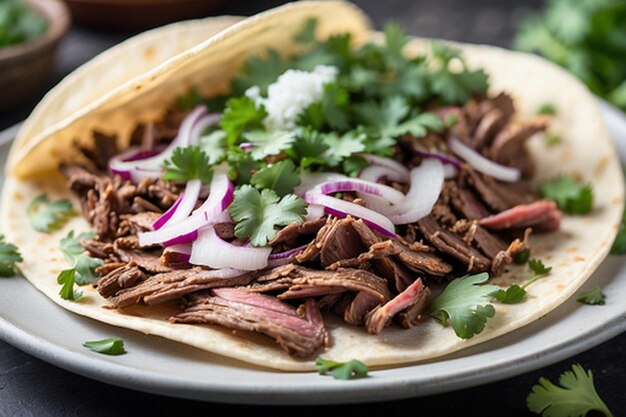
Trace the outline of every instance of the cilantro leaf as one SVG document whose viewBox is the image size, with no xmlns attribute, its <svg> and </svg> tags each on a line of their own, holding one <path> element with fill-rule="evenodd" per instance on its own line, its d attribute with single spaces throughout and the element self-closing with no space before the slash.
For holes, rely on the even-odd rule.
<svg viewBox="0 0 626 417">
<path fill-rule="evenodd" d="M 624 210 L 621 221 L 619 229 L 611 250 L 611 254 L 617 255 L 621 255 L 626 253 L 626 210 Z"/>
<path fill-rule="evenodd" d="M 244 138 L 249 141 L 253 146 L 250 148 L 249 153 L 252 158 L 256 160 L 261 160 L 270 155 L 276 155 L 290 148 L 296 137 L 296 132 L 292 131 L 276 131 L 270 132 L 262 130 L 254 130 L 244 134 Z"/>
<path fill-rule="evenodd" d="M 162 177 L 165 180 L 186 181 L 198 179 L 205 183 L 209 183 L 212 177 L 213 171 L 206 153 L 198 146 L 190 146 L 186 147 L 178 147 L 174 149 L 171 160 L 164 160 L 162 167 L 166 170 Z"/>
<path fill-rule="evenodd" d="M 301 132 L 297 140 L 292 143 L 292 147 L 285 152 L 299 164 L 302 169 L 306 169 L 314 164 L 324 165 L 327 162 L 323 155 L 329 148 L 322 136 L 319 132 L 310 128 L 301 129 Z"/>
<path fill-rule="evenodd" d="M 276 227 L 285 226 L 293 222 L 301 223 L 306 212 L 306 202 L 292 194 L 288 194 L 280 199 L 274 190 L 264 189 L 260 192 L 255 188 L 249 185 L 245 185 L 235 192 L 233 203 L 227 209 L 237 223 L 235 227 L 235 235 L 240 238 L 250 238 L 251 243 L 255 246 L 263 246 L 276 236 Z"/>
<path fill-rule="evenodd" d="M 580 183 L 571 176 L 562 176 L 554 180 L 541 183 L 539 188 L 542 195 L 547 198 L 556 202 L 559 208 L 565 212 L 573 214 L 585 214 L 591 212 L 593 201 L 593 195 L 592 188 L 588 185 L 584 185 Z"/>
<path fill-rule="evenodd" d="M 495 315 L 495 308 L 488 302 L 491 295 L 499 289 L 496 285 L 478 285 L 487 281 L 489 277 L 486 272 L 474 275 L 469 275 L 453 280 L 434 301 L 431 306 L 429 312 L 439 323 L 446 327 L 451 323 L 456 335 L 463 339 L 468 339 L 484 330 L 487 319 Z"/>
<path fill-rule="evenodd" d="M 319 356 L 316 360 L 316 364 L 319 374 L 322 375 L 326 374 L 331 371 L 333 378 L 339 380 L 349 380 L 353 379 L 364 378 L 368 376 L 368 367 L 360 361 L 354 359 L 347 362 L 340 362 L 324 359 Z"/>
<path fill-rule="evenodd" d="M 605 305 L 606 296 L 604 295 L 599 287 L 596 287 L 591 290 L 583 293 L 577 297 L 577 301 L 583 304 L 592 305 Z"/>
<path fill-rule="evenodd" d="M 76 270 L 74 268 L 61 271 L 57 278 L 57 283 L 63 285 L 59 293 L 60 297 L 66 300 L 75 301 L 82 297 L 82 292 L 76 291 L 74 288 L 75 278 L 76 274 Z"/>
<path fill-rule="evenodd" d="M 95 352 L 103 354 L 112 355 L 120 355 L 126 353 L 124 347 L 124 343 L 122 339 L 118 337 L 109 338 L 95 341 L 88 341 L 82 344 L 83 346 Z"/>
<path fill-rule="evenodd" d="M 546 133 L 544 137 L 544 144 L 549 147 L 550 146 L 556 145 L 561 143 L 562 139 L 560 135 L 553 133 Z"/>
<path fill-rule="evenodd" d="M 249 88 L 253 86 L 258 86 L 262 95 L 266 95 L 268 86 L 277 80 L 278 76 L 285 72 L 290 66 L 288 62 L 282 58 L 280 54 L 275 49 L 268 49 L 265 56 L 253 56 L 247 60 L 239 74 L 233 79 L 232 88 L 234 95 L 241 95 Z"/>
<path fill-rule="evenodd" d="M 530 251 L 529 249 L 525 249 L 516 253 L 513 259 L 514 264 L 522 265 L 528 262 L 528 261 L 530 257 Z"/>
<path fill-rule="evenodd" d="M 526 294 L 526 290 L 518 285 L 514 284 L 505 289 L 501 289 L 493 293 L 492 296 L 498 301 L 505 304 L 514 304 L 520 301 L 524 298 Z"/>
<path fill-rule="evenodd" d="M 552 267 L 548 267 L 544 265 L 542 261 L 538 259 L 531 259 L 527 262 L 529 267 L 536 275 L 543 275 L 547 274 L 551 271 Z"/>
<path fill-rule="evenodd" d="M 294 36 L 294 40 L 300 43 L 311 43 L 315 41 L 315 35 L 317 24 L 317 19 L 313 18 L 309 18 L 306 23 L 302 30 Z"/>
<path fill-rule="evenodd" d="M 574 364 L 571 371 L 564 372 L 559 379 L 559 385 L 555 385 L 547 379 L 543 377 L 539 379 L 539 384 L 532 387 L 532 391 L 527 398 L 527 407 L 534 413 L 541 414 L 545 417 L 585 417 L 591 410 L 596 410 L 608 417 L 614 416 L 599 396 L 594 386 L 593 375 L 591 371 L 587 371 L 578 364 Z"/>
<path fill-rule="evenodd" d="M 342 170 L 348 175 L 352 177 L 357 177 L 360 172 L 366 167 L 370 164 L 368 160 L 363 157 L 359 155 L 352 155 L 344 160 L 342 164 Z"/>
<path fill-rule="evenodd" d="M 46 195 L 38 195 L 29 205 L 27 209 L 27 215 L 32 226 L 37 232 L 48 233 L 59 228 L 66 222 L 69 217 L 76 214 L 73 208 L 71 201 L 67 199 L 62 199 L 55 201 L 50 201 Z"/>
<path fill-rule="evenodd" d="M 551 116 L 556 115 L 557 111 L 555 106 L 551 103 L 547 102 L 545 103 L 544 103 L 537 109 L 536 113 L 539 115 L 546 115 Z"/>
<path fill-rule="evenodd" d="M 223 161 L 227 155 L 226 142 L 227 134 L 222 130 L 216 130 L 200 138 L 200 147 L 205 153 L 208 159 L 208 164 L 215 165 Z"/>
<path fill-rule="evenodd" d="M 346 133 L 341 136 L 334 132 L 322 135 L 323 142 L 329 148 L 324 155 L 328 166 L 335 167 L 339 165 L 344 159 L 349 157 L 356 153 L 362 152 L 366 150 L 365 143 L 366 135 L 362 132 L 354 130 Z"/>
<path fill-rule="evenodd" d="M 261 163 L 253 159 L 248 152 L 246 152 L 238 148 L 227 151 L 227 158 L 229 165 L 229 178 L 234 181 L 239 185 L 247 184 L 249 183 L 254 172 L 261 168 Z"/>
<path fill-rule="evenodd" d="M 101 259 L 89 257 L 80 243 L 82 239 L 89 239 L 94 237 L 94 233 L 89 232 L 85 232 L 75 236 L 74 231 L 70 231 L 67 236 L 61 239 L 60 244 L 60 249 L 67 261 L 73 268 L 75 272 L 73 280 L 77 285 L 85 285 L 97 281 L 98 277 L 95 273 L 96 268 L 103 265 L 103 261 Z"/>
<path fill-rule="evenodd" d="M 15 275 L 15 264 L 18 262 L 22 262 L 23 260 L 16 245 L 6 242 L 5 241 L 5 236 L 0 234 L 0 277 L 10 277 Z"/>
<path fill-rule="evenodd" d="M 287 159 L 266 167 L 255 173 L 250 180 L 251 184 L 256 185 L 261 188 L 265 188 L 274 190 L 281 197 L 292 192 L 295 186 L 300 185 L 300 175 L 293 161 Z"/>
<path fill-rule="evenodd" d="M 349 129 L 348 103 L 349 101 L 349 95 L 347 91 L 338 87 L 337 83 L 328 83 L 324 85 L 324 91 L 321 100 L 312 104 L 305 108 L 299 118 L 298 124 L 306 127 L 309 126 L 316 130 L 322 130 L 326 124 L 332 129 L 341 131 Z"/>
<path fill-rule="evenodd" d="M 225 109 L 219 124 L 222 130 L 226 131 L 227 137 L 227 143 L 232 146 L 236 144 L 242 133 L 247 129 L 262 128 L 262 121 L 267 115 L 266 109 L 262 106 L 257 107 L 253 100 L 245 96 L 232 98 L 227 101 Z"/>
</svg>

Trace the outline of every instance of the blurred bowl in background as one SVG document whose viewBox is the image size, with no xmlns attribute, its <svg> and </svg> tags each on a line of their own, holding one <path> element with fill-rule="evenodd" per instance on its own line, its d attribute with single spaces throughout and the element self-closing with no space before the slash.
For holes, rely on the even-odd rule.
<svg viewBox="0 0 626 417">
<path fill-rule="evenodd" d="M 64 3 L 59 0 L 24 0 L 24 4 L 47 21 L 48 26 L 45 32 L 38 38 L 0 49 L 0 112 L 13 107 L 33 97 L 48 80 L 53 68 L 54 60 L 59 42 L 68 30 L 70 23 L 70 14 Z"/>
<path fill-rule="evenodd" d="M 65 0 L 70 9 L 75 20 L 88 25 L 105 29 L 133 29 L 146 28 L 188 18 L 205 16 L 225 4 L 229 0 Z"/>
</svg>

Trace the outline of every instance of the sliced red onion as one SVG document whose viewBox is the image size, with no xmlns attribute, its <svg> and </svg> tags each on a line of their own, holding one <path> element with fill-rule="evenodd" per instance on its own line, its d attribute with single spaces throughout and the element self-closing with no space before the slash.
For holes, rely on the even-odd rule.
<svg viewBox="0 0 626 417">
<path fill-rule="evenodd" d="M 402 164 L 390 158 L 386 158 L 375 155 L 369 154 L 363 154 L 361 155 L 373 165 L 385 167 L 396 172 L 400 176 L 401 180 L 397 182 L 409 183 L 409 170 Z"/>
<path fill-rule="evenodd" d="M 350 177 L 342 174 L 331 172 L 324 172 L 316 173 L 304 172 L 301 176 L 301 184 L 294 188 L 294 193 L 299 196 L 303 196 L 307 192 L 320 184 L 331 181 L 337 181 L 350 179 Z"/>
<path fill-rule="evenodd" d="M 287 264 L 293 261 L 296 255 L 304 250 L 308 245 L 304 245 L 302 246 L 278 253 L 272 253 L 269 255 L 267 267 L 271 268 Z"/>
<path fill-rule="evenodd" d="M 187 182 L 185 190 L 179 197 L 172 207 L 169 208 L 153 225 L 153 229 L 157 230 L 168 224 L 171 225 L 176 223 L 188 217 L 191 212 L 194 208 L 198 199 L 202 183 L 198 178 Z"/>
<path fill-rule="evenodd" d="M 311 204 L 324 206 L 326 213 L 339 217 L 343 217 L 350 215 L 361 219 L 371 227 L 376 230 L 384 234 L 392 237 L 396 237 L 394 225 L 388 218 L 381 214 L 369 209 L 356 204 L 315 192 L 309 192 L 305 194 L 304 198 L 307 203 Z"/>
<path fill-rule="evenodd" d="M 258 247 L 238 246 L 234 245 L 223 240 L 218 236 L 213 227 L 208 227 L 200 232 L 198 238 L 193 242 L 190 263 L 196 265 L 202 265 L 217 269 L 230 268 L 246 271 L 255 271 L 267 267 L 269 256 L 272 250 L 271 246 L 256 248 Z"/>
<path fill-rule="evenodd" d="M 129 160 L 122 155 L 112 158 L 109 167 L 111 171 L 120 175 L 124 178 L 138 182 L 145 178 L 159 178 L 162 174 L 161 164 L 167 159 L 170 158 L 174 150 L 178 147 L 186 147 L 192 145 L 197 144 L 203 131 L 209 126 L 218 122 L 220 117 L 220 114 L 207 114 L 207 108 L 201 105 L 192 110 L 185 118 L 181 124 L 178 134 L 170 144 L 161 152 L 146 158 Z"/>
<path fill-rule="evenodd" d="M 443 187 L 444 179 L 444 170 L 443 165 L 438 159 L 425 159 L 419 166 L 411 171 L 411 184 L 410 189 L 403 202 L 390 208 L 390 211 L 385 213 L 394 224 L 406 224 L 415 222 L 426 216 L 430 213 L 440 194 Z"/>
<path fill-rule="evenodd" d="M 497 163 L 485 157 L 470 147 L 463 143 L 458 138 L 452 137 L 448 140 L 448 145 L 453 152 L 463 159 L 476 170 L 499 180 L 507 182 L 515 182 L 519 180 L 521 176 L 520 170 L 515 168 L 505 166 Z"/>
<path fill-rule="evenodd" d="M 155 244 L 162 244 L 166 246 L 177 244 L 190 242 L 197 237 L 197 230 L 202 227 L 216 222 L 218 218 L 230 204 L 233 199 L 234 187 L 225 174 L 219 173 L 215 173 L 210 186 L 210 194 L 203 204 L 188 217 L 174 224 L 168 225 L 155 231 L 139 233 L 138 236 L 140 246 L 149 246 Z"/>
<path fill-rule="evenodd" d="M 397 171 L 390 169 L 386 167 L 374 165 L 370 165 L 361 171 L 359 177 L 364 180 L 376 183 L 386 181 L 392 181 L 400 183 L 404 183 L 408 182 L 408 178 L 401 174 Z"/>
<path fill-rule="evenodd" d="M 168 253 L 172 253 L 176 255 L 177 260 L 181 262 L 189 262 L 190 257 L 191 253 L 191 244 L 187 243 L 188 244 L 183 244 L 173 245 L 164 249 L 164 254 Z"/>
<path fill-rule="evenodd" d="M 305 221 L 312 221 L 320 219 L 324 214 L 324 208 L 321 206 L 317 205 L 309 204 L 307 208 L 307 213 L 305 219 Z"/>
<path fill-rule="evenodd" d="M 357 179 L 344 179 L 337 181 L 331 181 L 320 184 L 309 191 L 312 193 L 332 194 L 340 192 L 353 191 L 383 198 L 393 204 L 401 202 L 404 198 L 404 194 L 393 188 L 385 185 Z"/>
</svg>

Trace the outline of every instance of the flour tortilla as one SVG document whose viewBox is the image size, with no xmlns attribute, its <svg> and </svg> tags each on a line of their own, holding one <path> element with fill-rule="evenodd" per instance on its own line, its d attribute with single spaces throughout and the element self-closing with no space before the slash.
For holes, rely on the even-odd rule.
<svg viewBox="0 0 626 417">
<path fill-rule="evenodd" d="M 514 95 L 519 117 L 530 117 L 540 105 L 549 101 L 559 110 L 550 127 L 563 138 L 564 143 L 546 148 L 539 137 L 531 139 L 530 147 L 537 164 L 537 180 L 552 178 L 561 173 L 574 174 L 593 186 L 595 201 L 592 213 L 584 216 L 565 216 L 560 232 L 531 236 L 532 254 L 553 267 L 552 274 L 528 287 L 528 295 L 522 303 L 511 305 L 494 304 L 497 312 L 482 333 L 468 340 L 458 339 L 451 328 L 443 328 L 433 320 L 428 320 L 414 328 L 406 330 L 391 326 L 377 336 L 367 334 L 362 328 L 349 326 L 330 316 L 326 317 L 331 336 L 331 347 L 321 354 L 326 358 L 343 361 L 356 358 L 371 366 L 397 365 L 433 359 L 494 338 L 536 321 L 573 295 L 607 255 L 618 229 L 623 207 L 623 180 L 617 157 L 593 97 L 584 86 L 568 73 L 541 58 L 488 46 L 455 44 L 464 54 L 470 66 L 484 68 L 490 76 L 492 94 L 504 91 Z M 89 136 L 92 126 L 111 126 L 121 121 L 119 133 L 126 135 L 137 121 L 136 114 L 144 114 L 141 107 L 149 103 L 152 114 L 162 111 L 182 89 L 172 84 L 171 80 L 179 81 L 178 71 L 194 75 L 192 84 L 198 79 L 198 70 L 204 68 L 203 78 L 213 88 L 213 72 L 225 65 L 226 52 L 236 48 L 227 58 L 238 62 L 228 69 L 230 76 L 248 53 L 259 53 L 267 45 L 284 52 L 293 50 L 288 34 L 296 31 L 311 14 L 318 16 L 326 35 L 339 28 L 329 23 L 339 12 L 315 14 L 317 7 L 340 7 L 345 17 L 354 14 L 362 24 L 365 20 L 359 12 L 343 3 L 324 2 L 313 8 L 310 3 L 280 9 L 242 22 L 173 59 L 178 62 L 175 71 L 168 65 L 161 67 L 166 75 L 147 72 L 160 83 L 152 87 L 144 76 L 124 84 L 143 85 L 147 89 L 133 102 L 127 90 L 105 100 L 94 99 L 99 104 L 83 115 L 74 114 L 58 122 L 61 130 L 37 132 L 34 128 L 22 135 L 22 149 L 14 150 L 2 197 L 1 220 L 7 239 L 20 247 L 25 260 L 20 266 L 22 274 L 41 291 L 64 308 L 109 324 L 160 336 L 242 361 L 281 370 L 302 371 L 315 369 L 313 360 L 302 361 L 291 358 L 266 336 L 244 332 L 234 333 L 220 326 L 171 324 L 166 319 L 176 312 L 173 305 L 153 307 L 136 306 L 122 311 L 106 308 L 111 304 L 90 287 L 83 287 L 84 297 L 76 303 L 60 299 L 56 275 L 68 266 L 58 248 L 59 240 L 71 230 L 88 231 L 90 226 L 81 217 L 73 218 L 63 229 L 48 235 L 34 232 L 25 214 L 28 203 L 39 194 L 46 193 L 52 198 L 73 198 L 65 187 L 63 178 L 53 168 L 56 157 L 63 157 L 71 137 Z M 491 281 L 500 285 L 520 284 L 531 278 L 527 268 L 514 266 L 509 273 Z M 427 39 L 412 39 L 407 53 L 415 53 L 426 49 Z M 363 39 L 359 23 L 351 27 Z M 47 102 L 56 98 L 48 96 L 39 107 L 45 109 Z M 287 28 L 279 26 L 292 21 L 287 15 L 297 16 Z M 253 48 L 242 46 L 240 42 L 256 43 Z M 217 67 L 206 51 L 220 63 Z M 368 36 L 377 37 L 381 35 L 368 32 Z M 43 156 L 53 151 L 46 161 Z"/>
</svg>

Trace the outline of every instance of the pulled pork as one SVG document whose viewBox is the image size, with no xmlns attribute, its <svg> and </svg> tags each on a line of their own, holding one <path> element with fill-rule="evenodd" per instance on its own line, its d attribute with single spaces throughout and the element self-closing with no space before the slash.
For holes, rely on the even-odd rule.
<svg viewBox="0 0 626 417">
<path fill-rule="evenodd" d="M 541 200 L 530 184 L 524 179 L 516 183 L 502 183 L 463 164 L 457 178 L 446 180 L 441 194 L 431 213 L 413 224 L 399 227 L 400 236 L 392 239 L 373 230 L 361 220 L 329 216 L 284 227 L 270 243 L 275 253 L 304 246 L 291 264 L 223 279 L 210 269 L 190 265 L 179 254 L 160 247 L 140 248 L 136 237 L 139 232 L 150 230 L 155 220 L 177 200 L 182 185 L 161 180 L 146 179 L 137 184 L 106 173 L 106 161 L 117 152 L 111 146 L 112 140 L 96 133 L 95 148 L 83 153 L 93 161 L 86 166 L 62 166 L 70 188 L 80 200 L 83 214 L 93 227 L 97 237 L 81 242 L 89 254 L 105 261 L 96 271 L 101 277 L 97 284 L 98 292 L 120 309 L 137 304 L 177 303 L 181 311 L 169 320 L 173 323 L 210 323 L 240 331 L 255 331 L 271 337 L 287 352 L 297 358 L 309 358 L 328 345 L 328 335 L 319 309 L 339 314 L 350 325 L 363 326 L 368 333 L 378 334 L 394 321 L 406 328 L 418 325 L 432 296 L 428 286 L 468 273 L 489 271 L 494 275 L 501 274 L 519 252 L 528 249 L 528 236 L 533 231 L 553 231 L 559 228 L 560 214 L 554 203 Z M 520 168 L 524 178 L 531 176 L 533 164 L 525 145 L 529 137 L 546 128 L 542 118 L 522 123 L 513 119 L 514 109 L 511 97 L 501 94 L 495 97 L 473 100 L 458 111 L 458 123 L 449 131 L 442 134 L 429 133 L 425 138 L 402 137 L 394 149 L 395 159 L 412 168 L 422 161 L 412 150 L 417 146 L 447 152 L 446 136 L 453 135 L 483 155 L 499 163 Z M 233 241 L 235 237 L 233 224 L 222 223 L 215 226 L 216 233 L 224 240 Z M 177 124 L 162 123 L 152 129 L 160 129 L 162 138 L 173 137 Z M 406 193 L 407 188 L 404 184 L 387 183 Z M 359 203 L 351 193 L 344 193 L 344 199 Z M 135 140 L 142 134 L 143 127 L 136 131 Z"/>
</svg>

